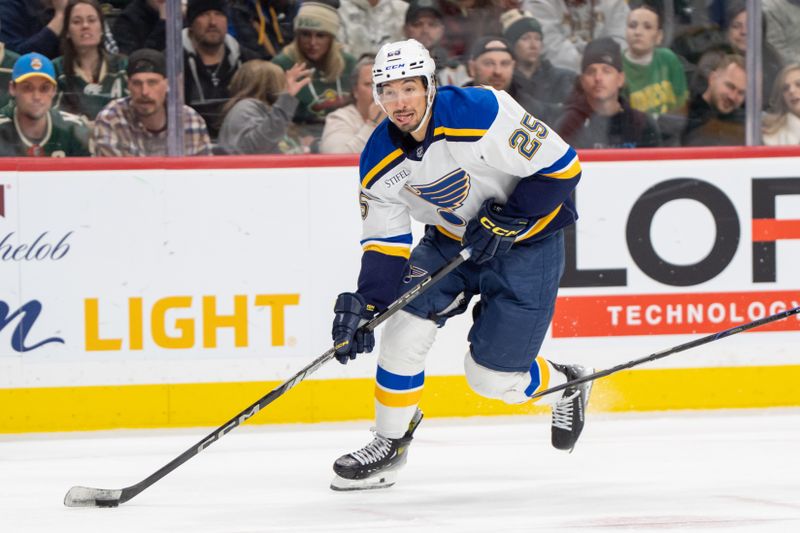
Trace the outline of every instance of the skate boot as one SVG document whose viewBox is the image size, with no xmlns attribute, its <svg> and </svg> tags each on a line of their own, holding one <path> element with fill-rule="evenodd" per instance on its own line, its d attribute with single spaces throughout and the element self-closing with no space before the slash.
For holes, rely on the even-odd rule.
<svg viewBox="0 0 800 533">
<path fill-rule="evenodd" d="M 331 484 L 331 489 L 341 491 L 387 488 L 393 485 L 396 481 L 398 471 L 407 461 L 408 449 L 413 438 L 413 434 L 423 417 L 422 411 L 417 409 L 404 436 L 398 439 L 386 438 L 376 433 L 374 439 L 362 449 L 342 456 L 336 460 L 333 466 L 336 476 Z"/>
<path fill-rule="evenodd" d="M 589 381 L 578 385 L 567 387 L 562 396 L 552 407 L 552 445 L 557 449 L 571 452 L 575 445 L 583 429 L 585 417 L 585 413 L 593 381 Z M 566 375 L 568 382 L 595 372 L 594 369 L 576 365 L 561 365 L 553 363 L 555 368 Z"/>
</svg>

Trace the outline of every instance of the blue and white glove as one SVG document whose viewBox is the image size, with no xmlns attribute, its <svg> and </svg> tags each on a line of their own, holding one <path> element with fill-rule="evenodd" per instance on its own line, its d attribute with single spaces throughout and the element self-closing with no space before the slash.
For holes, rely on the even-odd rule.
<svg viewBox="0 0 800 533">
<path fill-rule="evenodd" d="M 517 237 L 527 229 L 530 220 L 523 218 L 506 216 L 502 214 L 502 206 L 495 204 L 492 198 L 484 202 L 475 218 L 469 221 L 462 239 L 462 244 L 466 247 L 470 247 L 472 251 L 470 260 L 478 264 L 482 264 L 497 256 L 507 253 Z"/>
<path fill-rule="evenodd" d="M 364 298 L 359 293 L 343 293 L 338 295 L 334 308 L 335 316 L 333 323 L 332 332 L 336 357 L 341 364 L 345 364 L 350 360 L 355 359 L 356 355 L 364 352 L 368 353 L 373 350 L 375 342 L 374 332 L 358 328 L 374 316 L 374 311 L 369 310 Z"/>
</svg>

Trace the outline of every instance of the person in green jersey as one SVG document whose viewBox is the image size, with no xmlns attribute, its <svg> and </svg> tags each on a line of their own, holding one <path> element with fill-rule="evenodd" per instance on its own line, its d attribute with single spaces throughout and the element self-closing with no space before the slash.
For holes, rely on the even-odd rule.
<svg viewBox="0 0 800 533">
<path fill-rule="evenodd" d="M 688 86 L 683 66 L 677 56 L 670 49 L 660 46 L 663 39 L 663 22 L 658 9 L 644 2 L 632 4 L 627 20 L 626 37 L 628 47 L 623 56 L 623 68 L 626 80 L 625 93 L 632 108 L 646 113 L 658 121 L 662 137 L 662 145 L 676 145 L 681 131 L 685 125 L 688 96 Z"/>
<path fill-rule="evenodd" d="M 14 52 L 9 50 L 5 47 L 4 43 L 0 42 L 0 108 L 6 106 L 10 98 L 8 90 L 9 83 L 11 80 L 11 75 L 13 66 L 19 55 Z"/>
<path fill-rule="evenodd" d="M 299 104 L 292 120 L 299 126 L 300 136 L 311 136 L 317 141 L 321 138 L 326 115 L 349 104 L 351 100 L 351 74 L 356 62 L 355 58 L 344 51 L 336 37 L 340 27 L 339 15 L 334 7 L 323 3 L 307 1 L 302 4 L 294 20 L 295 36 L 293 41 L 276 57 L 271 60 L 286 71 L 298 63 L 303 63 L 314 70 L 311 83 L 305 86 L 297 95 Z M 313 143 L 312 149 L 317 152 L 317 142 Z"/>
<path fill-rule="evenodd" d="M 65 23 L 60 36 L 62 56 L 54 60 L 57 77 L 58 93 L 56 104 L 61 110 L 85 117 L 89 121 L 93 121 L 100 110 L 113 100 L 127 95 L 126 58 L 116 54 L 110 54 L 105 50 L 103 39 L 104 18 L 99 3 L 95 0 L 70 0 L 65 12 Z"/>
<path fill-rule="evenodd" d="M 0 156 L 48 156 L 53 157 L 76 156 L 88 156 L 88 130 L 78 117 L 52 108 L 53 100 L 56 93 L 55 71 L 51 61 L 43 55 L 36 53 L 30 53 L 22 56 L 16 61 L 12 70 L 12 80 L 9 85 L 9 91 L 13 99 L 3 110 L 0 116 Z"/>
</svg>

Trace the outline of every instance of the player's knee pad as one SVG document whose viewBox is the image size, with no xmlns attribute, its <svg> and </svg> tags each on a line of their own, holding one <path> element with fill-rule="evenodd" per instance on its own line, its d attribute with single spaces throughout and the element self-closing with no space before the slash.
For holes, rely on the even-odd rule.
<svg viewBox="0 0 800 533">
<path fill-rule="evenodd" d="M 401 310 L 388 319 L 382 331 L 380 352 L 378 363 L 383 369 L 402 375 L 416 374 L 424 369 L 426 357 L 434 341 L 437 330 L 436 323 Z"/>
<path fill-rule="evenodd" d="M 484 397 L 501 400 L 509 404 L 518 404 L 526 402 L 530 399 L 525 393 L 526 388 L 530 385 L 531 380 L 529 372 L 503 372 L 490 369 L 475 362 L 469 350 L 465 357 L 465 374 L 468 384 L 474 392 Z"/>
</svg>

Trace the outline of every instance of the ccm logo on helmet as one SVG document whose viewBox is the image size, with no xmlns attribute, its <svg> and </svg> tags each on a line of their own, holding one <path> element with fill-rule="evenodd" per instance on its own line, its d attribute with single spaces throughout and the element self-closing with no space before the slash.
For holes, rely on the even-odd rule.
<svg viewBox="0 0 800 533">
<path fill-rule="evenodd" d="M 390 65 L 385 68 L 386 71 L 397 69 L 405 67 L 405 65 L 403 64 L 393 64 L 395 65 Z"/>
</svg>

